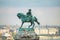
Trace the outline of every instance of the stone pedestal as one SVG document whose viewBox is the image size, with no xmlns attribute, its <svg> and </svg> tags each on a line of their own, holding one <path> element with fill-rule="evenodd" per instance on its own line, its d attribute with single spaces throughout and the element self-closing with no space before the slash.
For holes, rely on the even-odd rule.
<svg viewBox="0 0 60 40">
<path fill-rule="evenodd" d="M 18 33 L 16 34 L 15 39 L 16 40 L 39 40 L 39 38 L 35 32 L 34 29 L 30 28 L 20 28 Z"/>
</svg>

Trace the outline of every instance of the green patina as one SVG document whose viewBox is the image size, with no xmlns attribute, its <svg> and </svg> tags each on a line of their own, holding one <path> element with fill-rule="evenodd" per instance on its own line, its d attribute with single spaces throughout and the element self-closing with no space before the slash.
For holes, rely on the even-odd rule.
<svg viewBox="0 0 60 40">
<path fill-rule="evenodd" d="M 20 28 L 19 31 L 25 31 L 23 30 L 30 31 L 34 31 L 34 29 L 32 28 Z"/>
<path fill-rule="evenodd" d="M 17 16 L 20 20 L 21 18 L 22 23 L 20 29 L 21 30 L 23 30 L 23 28 L 21 28 L 25 22 L 30 22 L 32 24 L 28 26 L 27 30 L 32 30 L 33 27 L 34 29 L 35 23 L 33 22 L 36 22 L 39 26 L 40 24 L 35 16 L 32 16 L 28 15 L 30 16 L 25 15 L 22 13 L 18 13 Z M 33 26 L 32 27 L 32 28 L 29 27 Z"/>
</svg>

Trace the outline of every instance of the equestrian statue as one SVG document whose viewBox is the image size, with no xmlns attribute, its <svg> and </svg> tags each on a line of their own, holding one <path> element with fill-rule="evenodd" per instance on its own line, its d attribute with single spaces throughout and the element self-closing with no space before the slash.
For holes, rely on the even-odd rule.
<svg viewBox="0 0 60 40">
<path fill-rule="evenodd" d="M 35 16 L 32 16 L 31 11 L 31 9 L 29 9 L 27 13 L 26 14 L 26 15 L 22 13 L 18 13 L 17 16 L 20 20 L 21 18 L 22 23 L 20 29 L 22 27 L 25 22 L 30 22 L 32 24 L 28 26 L 29 29 L 31 25 L 33 29 L 35 24 L 34 22 L 36 22 L 39 26 L 40 24 Z"/>
</svg>

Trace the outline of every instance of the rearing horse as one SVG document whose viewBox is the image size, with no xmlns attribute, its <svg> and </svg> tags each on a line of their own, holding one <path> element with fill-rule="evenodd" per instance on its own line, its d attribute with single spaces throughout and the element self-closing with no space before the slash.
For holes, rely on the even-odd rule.
<svg viewBox="0 0 60 40">
<path fill-rule="evenodd" d="M 30 26 L 34 25 L 33 26 L 32 28 L 34 28 L 35 23 L 33 22 L 35 22 L 39 25 L 41 24 L 38 22 L 36 17 L 35 16 L 33 17 L 27 17 L 27 15 L 25 15 L 22 13 L 18 13 L 17 16 L 20 20 L 21 18 L 22 24 L 20 28 L 22 27 L 25 22 L 30 22 L 32 24 L 30 25 L 29 26 L 30 29 Z"/>
</svg>

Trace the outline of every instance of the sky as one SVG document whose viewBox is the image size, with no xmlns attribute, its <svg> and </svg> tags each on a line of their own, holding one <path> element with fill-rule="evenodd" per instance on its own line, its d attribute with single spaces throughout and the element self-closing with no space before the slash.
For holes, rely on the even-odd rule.
<svg viewBox="0 0 60 40">
<path fill-rule="evenodd" d="M 0 6 L 4 6 L 2 7 L 8 6 L 13 7 L 11 6 L 16 7 L 40 7 L 44 6 L 42 7 L 51 6 L 60 6 L 60 0 L 0 0 Z"/>
<path fill-rule="evenodd" d="M 0 0 L 0 25 L 21 25 L 21 20 L 17 18 L 19 17 L 16 16 L 18 12 L 26 14 L 28 10 L 28 9 L 32 9 L 32 12 L 33 16 L 36 16 L 38 20 L 41 24 L 42 25 L 60 25 L 60 10 L 59 12 L 60 8 L 60 0 Z M 29 24 L 24 24 L 27 25 Z"/>
</svg>

